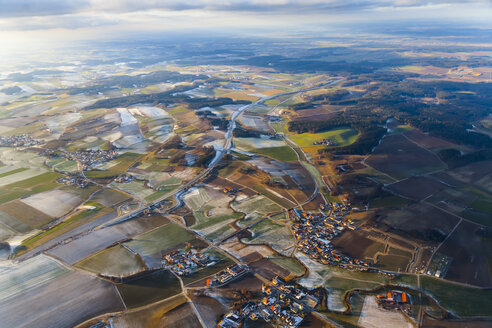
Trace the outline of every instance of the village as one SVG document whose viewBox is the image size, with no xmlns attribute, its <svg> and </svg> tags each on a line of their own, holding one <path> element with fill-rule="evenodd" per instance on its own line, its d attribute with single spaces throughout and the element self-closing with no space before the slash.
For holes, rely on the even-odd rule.
<svg viewBox="0 0 492 328">
<path fill-rule="evenodd" d="M 295 237 L 298 241 L 299 249 L 308 255 L 319 263 L 335 265 L 356 271 L 368 271 L 370 266 L 369 263 L 358 259 L 353 259 L 343 254 L 331 246 L 331 240 L 340 234 L 346 229 L 354 230 L 357 228 L 349 222 L 344 222 L 341 217 L 347 210 L 345 206 L 333 205 L 325 206 L 325 208 L 330 207 L 330 211 L 333 216 L 329 216 L 322 213 L 310 213 L 294 209 L 289 212 L 294 221 L 292 227 Z"/>
<path fill-rule="evenodd" d="M 90 183 L 91 182 L 87 179 L 79 176 L 74 175 L 70 175 L 70 176 L 61 177 L 56 180 L 57 182 L 58 183 L 70 186 L 75 186 L 83 189 L 87 187 Z"/>
<path fill-rule="evenodd" d="M 322 145 L 333 146 L 337 146 L 338 144 L 338 143 L 329 139 L 322 139 L 324 140 L 317 141 L 312 144 L 315 145 Z"/>
<path fill-rule="evenodd" d="M 114 180 L 114 182 L 119 183 L 128 183 L 135 180 L 135 177 L 133 175 L 127 174 L 123 174 L 119 176 Z"/>
<path fill-rule="evenodd" d="M 263 297 L 261 301 L 253 302 L 247 302 L 240 310 L 232 311 L 223 318 L 217 325 L 222 328 L 236 328 L 241 326 L 245 320 L 251 320 L 255 321 L 261 319 L 267 322 L 271 322 L 277 326 L 292 328 L 297 327 L 302 323 L 306 314 L 314 310 L 319 302 L 318 298 L 308 293 L 310 292 L 297 285 L 288 283 L 279 277 L 275 277 L 268 283 L 262 284 L 262 293 Z"/>
<path fill-rule="evenodd" d="M 250 269 L 245 265 L 235 264 L 215 274 L 212 278 L 207 279 L 207 285 L 214 286 L 221 286 L 226 284 L 237 278 L 242 276 L 247 273 Z"/>
<path fill-rule="evenodd" d="M 0 137 L 0 147 L 29 147 L 37 145 L 41 144 L 40 143 L 39 141 L 33 139 L 30 135 L 26 134 L 21 134 L 23 135 L 17 135 L 4 137 Z"/>
<path fill-rule="evenodd" d="M 217 259 L 211 256 L 206 255 L 200 252 L 196 249 L 191 248 L 187 250 L 176 250 L 169 253 L 163 256 L 164 258 L 162 262 L 164 267 L 165 268 L 170 270 L 176 274 L 180 276 L 184 276 L 189 275 L 195 272 L 198 268 L 208 267 L 212 266 L 217 263 Z"/>
<path fill-rule="evenodd" d="M 93 170 L 95 165 L 103 163 L 111 160 L 116 158 L 119 154 L 114 150 L 80 150 L 82 151 L 70 152 L 64 152 L 59 155 L 69 160 L 76 161 L 82 164 L 82 170 L 86 171 Z"/>
</svg>

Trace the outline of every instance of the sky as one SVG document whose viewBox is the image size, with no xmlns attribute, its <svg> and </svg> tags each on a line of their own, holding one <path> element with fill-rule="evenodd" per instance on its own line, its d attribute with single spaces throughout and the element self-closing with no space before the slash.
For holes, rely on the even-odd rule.
<svg viewBox="0 0 492 328">
<path fill-rule="evenodd" d="M 138 32 L 167 32 L 178 31 L 191 32 L 216 31 L 239 32 L 251 35 L 272 32 L 316 31 L 354 24 L 379 24 L 389 21 L 403 23 L 423 20 L 440 22 L 444 21 L 492 27 L 492 0 L 297 0 L 0 0 L 0 37 L 4 54 L 12 51 L 68 41 L 119 38 Z"/>
</svg>

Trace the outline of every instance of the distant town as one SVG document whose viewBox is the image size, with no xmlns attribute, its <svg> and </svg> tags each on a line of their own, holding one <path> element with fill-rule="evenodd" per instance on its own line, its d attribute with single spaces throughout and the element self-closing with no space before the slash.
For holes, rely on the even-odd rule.
<svg viewBox="0 0 492 328">
<path fill-rule="evenodd" d="M 30 147 L 35 146 L 40 144 L 41 142 L 38 141 L 32 138 L 29 134 L 23 134 L 21 135 L 10 136 L 4 137 L 0 137 L 0 147 Z"/>
</svg>

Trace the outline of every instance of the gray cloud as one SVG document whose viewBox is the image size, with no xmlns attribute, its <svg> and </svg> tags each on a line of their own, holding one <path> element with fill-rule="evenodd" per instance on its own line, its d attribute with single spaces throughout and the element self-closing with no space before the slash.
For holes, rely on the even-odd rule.
<svg viewBox="0 0 492 328">
<path fill-rule="evenodd" d="M 172 11 L 199 10 L 218 11 L 251 12 L 262 12 L 292 14 L 313 12 L 319 13 L 354 12 L 366 10 L 385 8 L 399 8 L 420 7 L 429 5 L 474 3 L 479 4 L 490 3 L 490 0 L 323 0 L 198 0 L 66 0 L 0 0 L 0 18 L 17 17 L 50 16 L 92 12 L 123 13 L 152 10 L 158 9 Z"/>
</svg>

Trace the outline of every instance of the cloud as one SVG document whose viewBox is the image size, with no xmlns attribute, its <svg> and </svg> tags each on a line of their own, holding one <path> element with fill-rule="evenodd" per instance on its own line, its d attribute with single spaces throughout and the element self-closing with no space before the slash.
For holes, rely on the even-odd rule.
<svg viewBox="0 0 492 328">
<path fill-rule="evenodd" d="M 0 17 L 6 18 L 11 17 L 49 16 L 91 12 L 123 13 L 152 10 L 180 11 L 195 10 L 218 11 L 251 12 L 262 12 L 290 14 L 303 13 L 313 13 L 358 12 L 362 10 L 367 10 L 383 8 L 406 8 L 439 5 L 448 5 L 468 3 L 484 4 L 490 2 L 486 0 L 159 0 L 26 0 L 0 0 Z"/>
</svg>

